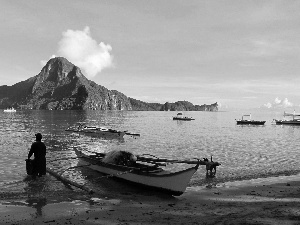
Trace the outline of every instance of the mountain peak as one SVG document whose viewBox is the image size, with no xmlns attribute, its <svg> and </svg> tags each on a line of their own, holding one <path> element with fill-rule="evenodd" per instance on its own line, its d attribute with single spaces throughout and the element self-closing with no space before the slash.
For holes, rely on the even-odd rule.
<svg viewBox="0 0 300 225">
<path fill-rule="evenodd" d="M 43 67 L 42 71 L 47 72 L 53 72 L 57 73 L 58 72 L 59 74 L 64 73 L 68 73 L 73 70 L 74 66 L 74 64 L 73 64 L 66 59 L 67 58 L 61 57 L 56 57 L 51 59 L 47 62 L 47 64 Z"/>
<path fill-rule="evenodd" d="M 63 64 L 67 64 L 74 65 L 65 58 L 63 57 L 55 57 L 53 58 L 52 58 L 48 61 L 46 65 L 49 64 L 53 64 L 58 63 Z"/>
<path fill-rule="evenodd" d="M 67 60 L 66 58 L 62 57 L 54 57 L 56 58 L 51 58 L 42 69 L 40 73 L 37 76 L 37 82 L 40 83 L 46 81 L 54 82 L 56 83 L 62 81 L 68 77 L 70 78 L 73 77 L 84 77 L 79 68 Z"/>
</svg>

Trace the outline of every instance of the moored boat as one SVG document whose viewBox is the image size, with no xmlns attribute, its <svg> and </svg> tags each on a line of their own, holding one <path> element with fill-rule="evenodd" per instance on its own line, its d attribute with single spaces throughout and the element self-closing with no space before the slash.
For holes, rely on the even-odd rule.
<svg viewBox="0 0 300 225">
<path fill-rule="evenodd" d="M 282 120 L 278 120 L 274 119 L 274 120 L 277 126 L 278 125 L 300 125 L 300 114 L 296 114 L 294 110 L 294 113 L 288 113 L 284 112 L 283 118 Z"/>
<path fill-rule="evenodd" d="M 136 156 L 136 160 L 131 161 L 132 157 L 127 157 L 124 162 L 124 157 L 121 161 L 115 162 L 105 160 L 106 155 L 97 153 L 90 155 L 84 153 L 76 149 L 74 149 L 79 159 L 84 162 L 87 163 L 88 167 L 101 173 L 130 182 L 136 184 L 159 190 L 175 196 L 181 195 L 186 189 L 192 176 L 197 170 L 200 165 L 206 165 L 209 163 L 201 160 L 188 161 L 168 160 L 177 163 L 181 163 L 192 164 L 195 166 L 174 172 L 162 169 L 159 162 L 164 162 L 167 160 L 161 160 L 154 158 L 147 158 L 139 156 Z M 127 154 L 129 152 L 123 152 Z"/>
<path fill-rule="evenodd" d="M 180 120 L 187 121 L 196 120 L 194 118 L 190 117 L 183 116 L 183 114 L 181 113 L 177 113 L 177 114 L 174 118 L 173 116 L 173 120 Z"/>
<path fill-rule="evenodd" d="M 130 133 L 126 131 L 121 131 L 104 127 L 90 126 L 83 125 L 82 123 L 79 123 L 79 125 L 75 127 L 70 127 L 65 130 L 66 131 L 68 131 L 83 134 L 88 135 L 94 137 L 116 137 L 121 138 L 125 135 L 140 136 L 140 134 L 136 134 Z"/>
<path fill-rule="evenodd" d="M 16 108 L 15 110 L 12 106 L 11 108 L 4 109 L 4 112 L 16 112 Z"/>
<path fill-rule="evenodd" d="M 254 120 L 251 119 L 251 114 L 247 115 L 243 115 L 242 118 L 243 119 L 237 120 L 236 119 L 237 125 L 264 125 L 266 121 L 262 121 Z M 244 119 L 244 117 L 249 117 L 249 119 Z"/>
</svg>

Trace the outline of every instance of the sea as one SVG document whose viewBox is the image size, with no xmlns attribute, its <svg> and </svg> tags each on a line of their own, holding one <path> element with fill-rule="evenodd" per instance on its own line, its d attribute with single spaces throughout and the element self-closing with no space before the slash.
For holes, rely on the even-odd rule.
<svg viewBox="0 0 300 225">
<path fill-rule="evenodd" d="M 213 161 L 221 163 L 214 178 L 207 178 L 205 166 L 201 166 L 191 179 L 189 186 L 191 188 L 203 187 L 209 184 L 221 184 L 227 182 L 250 180 L 262 178 L 299 175 L 300 171 L 300 126 L 276 125 L 272 119 L 282 119 L 283 110 L 272 111 L 255 109 L 247 111 L 238 110 L 213 112 L 193 111 L 183 112 L 184 116 L 193 117 L 194 121 L 176 121 L 171 118 L 178 113 L 173 111 L 81 111 L 65 110 L 52 111 L 46 110 L 18 110 L 14 113 L 0 112 L 0 197 L 3 199 L 11 197 L 24 197 L 44 191 L 53 196 L 74 196 L 74 189 L 48 174 L 39 181 L 33 181 L 26 173 L 25 161 L 32 143 L 35 139 L 35 134 L 39 132 L 44 136 L 42 140 L 47 146 L 47 166 L 68 179 L 95 190 L 107 196 L 122 192 L 126 196 L 138 190 L 120 182 L 79 165 L 79 161 L 73 149 L 78 149 L 89 154 L 96 152 L 106 153 L 113 150 L 125 150 L 137 155 L 154 155 L 159 158 L 176 159 L 199 159 L 212 157 Z M 88 125 L 101 126 L 140 135 L 126 135 L 122 138 L 97 138 L 65 131 L 69 127 L 78 125 L 79 122 Z M 265 126 L 244 125 L 237 125 L 235 120 L 250 112 L 253 120 L 266 120 Z M 167 164 L 166 169 L 178 170 L 188 165 L 181 164 Z"/>
</svg>

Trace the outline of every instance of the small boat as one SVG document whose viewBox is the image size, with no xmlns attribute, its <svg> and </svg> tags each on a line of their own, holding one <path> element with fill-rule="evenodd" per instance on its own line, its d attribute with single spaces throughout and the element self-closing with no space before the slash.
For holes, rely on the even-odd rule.
<svg viewBox="0 0 300 225">
<path fill-rule="evenodd" d="M 294 110 L 294 113 L 293 114 L 284 112 L 283 118 L 284 117 L 282 120 L 278 120 L 274 119 L 273 121 L 275 121 L 276 125 L 300 125 L 300 114 L 296 114 Z"/>
<path fill-rule="evenodd" d="M 4 109 L 4 112 L 16 112 L 16 108 L 15 110 L 12 106 L 11 108 Z"/>
<path fill-rule="evenodd" d="M 99 172 L 107 175 L 110 177 L 114 177 L 125 181 L 161 191 L 172 195 L 179 196 L 184 192 L 192 177 L 200 165 L 207 165 L 208 162 L 201 160 L 182 160 L 184 161 L 176 160 L 160 159 L 152 157 L 134 156 L 132 153 L 123 151 L 114 151 L 106 154 L 102 153 L 93 153 L 91 156 L 76 149 L 74 150 L 81 162 L 87 163 L 87 167 Z M 161 162 L 194 164 L 194 166 L 174 172 L 160 168 L 164 165 Z M 111 160 L 113 155 L 121 156 L 121 160 Z"/>
<path fill-rule="evenodd" d="M 180 120 L 187 121 L 196 120 L 194 118 L 190 117 L 183 116 L 183 114 L 181 113 L 177 113 L 177 116 L 173 117 L 173 120 Z"/>
<path fill-rule="evenodd" d="M 266 121 L 263 121 L 251 120 L 251 114 L 247 115 L 243 115 L 241 120 L 236 120 L 238 126 L 239 125 L 264 125 Z M 244 119 L 244 117 L 249 117 L 249 119 Z"/>
<path fill-rule="evenodd" d="M 114 137 L 123 138 L 125 134 L 126 135 L 136 136 L 140 136 L 140 134 L 136 134 L 130 133 L 126 131 L 121 131 L 104 127 L 90 126 L 83 125 L 82 123 L 79 123 L 79 125 L 75 127 L 70 127 L 65 130 L 66 131 L 74 132 L 87 135 L 94 137 Z"/>
</svg>

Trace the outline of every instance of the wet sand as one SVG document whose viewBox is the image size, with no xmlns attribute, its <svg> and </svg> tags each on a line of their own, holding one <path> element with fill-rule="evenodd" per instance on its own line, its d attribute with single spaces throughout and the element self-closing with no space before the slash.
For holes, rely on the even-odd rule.
<svg viewBox="0 0 300 225">
<path fill-rule="evenodd" d="M 211 185 L 200 188 L 188 188 L 184 194 L 178 197 L 171 197 L 163 195 L 144 195 L 129 193 L 123 197 L 109 198 L 99 194 L 87 195 L 85 200 L 69 200 L 47 203 L 47 200 L 30 204 L 27 201 L 26 206 L 21 205 L 22 199 L 13 199 L 21 204 L 16 205 L 10 205 L 11 200 L 5 200 L 1 199 L 0 212 L 0 224 L 117 224 L 189 224 L 300 224 L 300 176 L 293 176 L 291 177 L 285 177 L 269 178 L 246 181 L 226 183 L 215 186 Z"/>
</svg>

